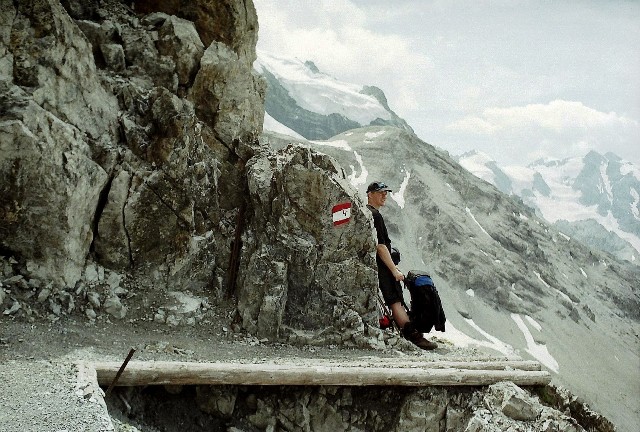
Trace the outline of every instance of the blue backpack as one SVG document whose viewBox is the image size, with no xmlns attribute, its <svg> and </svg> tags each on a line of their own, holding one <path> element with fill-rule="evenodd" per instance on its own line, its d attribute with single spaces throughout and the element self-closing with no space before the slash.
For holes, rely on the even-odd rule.
<svg viewBox="0 0 640 432">
<path fill-rule="evenodd" d="M 433 327 L 435 330 L 444 332 L 446 319 L 440 298 L 434 282 L 430 275 L 427 272 L 411 270 L 407 275 L 404 280 L 405 287 L 409 290 L 411 297 L 411 307 L 409 311 L 409 316 L 411 321 L 420 332 L 425 333 L 429 333 Z"/>
</svg>

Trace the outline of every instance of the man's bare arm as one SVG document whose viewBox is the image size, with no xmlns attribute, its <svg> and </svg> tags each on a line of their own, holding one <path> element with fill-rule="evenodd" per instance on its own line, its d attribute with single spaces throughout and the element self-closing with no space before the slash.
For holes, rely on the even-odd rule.
<svg viewBox="0 0 640 432">
<path fill-rule="evenodd" d="M 386 266 L 387 266 L 392 273 L 394 277 L 398 282 L 404 279 L 404 276 L 394 264 L 388 249 L 384 244 L 377 244 L 377 253 Z"/>
</svg>

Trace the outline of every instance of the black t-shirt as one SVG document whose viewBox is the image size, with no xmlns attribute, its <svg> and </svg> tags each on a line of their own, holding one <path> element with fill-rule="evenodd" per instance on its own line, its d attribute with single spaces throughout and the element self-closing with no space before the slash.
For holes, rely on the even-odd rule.
<svg viewBox="0 0 640 432">
<path fill-rule="evenodd" d="M 376 230 L 377 236 L 377 244 L 384 244 L 391 253 L 391 241 L 388 234 L 384 220 L 380 212 L 374 207 L 370 205 L 366 205 L 371 210 L 373 216 L 374 226 Z M 378 266 L 387 267 L 382 261 L 376 253 L 376 259 Z"/>
</svg>

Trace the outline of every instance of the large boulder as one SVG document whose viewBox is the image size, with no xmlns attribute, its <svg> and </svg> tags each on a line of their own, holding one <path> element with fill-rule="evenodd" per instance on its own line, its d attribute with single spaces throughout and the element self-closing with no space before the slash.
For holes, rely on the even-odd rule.
<svg viewBox="0 0 640 432">
<path fill-rule="evenodd" d="M 369 312 L 375 310 L 374 297 L 377 281 L 374 262 L 375 248 L 370 214 L 347 179 L 343 170 L 331 158 L 301 146 L 291 146 L 276 153 L 263 153 L 248 161 L 248 174 L 250 208 L 249 223 L 243 236 L 243 253 L 238 289 L 238 306 L 244 327 L 264 337 L 287 337 L 307 343 L 339 343 L 347 341 L 358 343 L 357 338 L 365 329 Z M 342 203 L 351 203 L 350 220 L 346 223 L 334 225 L 332 208 Z M 286 330 L 300 330 L 292 333 Z"/>
<path fill-rule="evenodd" d="M 251 144 L 255 142 L 262 131 L 262 125 L 264 117 L 264 96 L 266 87 L 262 80 L 253 70 L 251 66 L 243 62 L 236 52 L 223 43 L 214 42 L 207 49 L 201 59 L 200 68 L 191 91 L 190 97 L 196 108 L 199 117 L 210 123 L 222 141 L 226 143 L 240 142 L 246 144 Z M 253 154 L 239 149 L 239 156 L 245 160 Z"/>
<path fill-rule="evenodd" d="M 2 180 L 0 191 L 0 234 L 3 248 L 21 259 L 29 272 L 38 277 L 51 279 L 60 284 L 73 285 L 80 278 L 93 237 L 93 223 L 100 193 L 109 178 L 100 166 L 91 160 L 90 150 L 81 132 L 71 125 L 62 121 L 33 102 L 29 102 L 22 111 L 20 118 L 0 121 L 0 176 Z"/>
</svg>

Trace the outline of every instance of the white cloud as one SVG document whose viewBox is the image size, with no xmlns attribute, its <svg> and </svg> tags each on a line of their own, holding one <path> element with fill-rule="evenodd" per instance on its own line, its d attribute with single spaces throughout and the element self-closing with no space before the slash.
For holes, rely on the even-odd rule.
<svg viewBox="0 0 640 432">
<path fill-rule="evenodd" d="M 498 108 L 486 108 L 481 116 L 471 116 L 450 124 L 447 128 L 451 130 L 459 130 L 467 132 L 484 133 L 491 134 L 508 129 L 537 127 L 557 133 L 561 133 L 570 130 L 579 129 L 584 130 L 614 127 L 638 127 L 638 122 L 612 112 L 606 113 L 584 106 L 581 102 L 556 100 L 546 104 L 532 104 L 520 107 Z"/>
<path fill-rule="evenodd" d="M 257 47 L 268 52 L 284 54 L 303 60 L 312 60 L 320 70 L 342 80 L 364 85 L 375 85 L 382 88 L 388 96 L 393 95 L 396 106 L 416 107 L 423 102 L 416 97 L 416 84 L 419 80 L 419 76 L 432 67 L 432 63 L 426 54 L 413 48 L 410 39 L 395 33 L 378 31 L 372 16 L 348 0 L 325 0 L 309 3 L 287 1 L 255 0 L 261 29 L 268 28 L 268 32 L 261 31 Z"/>
<path fill-rule="evenodd" d="M 487 108 L 478 115 L 468 116 L 447 125 L 446 129 L 452 137 L 473 142 L 476 149 L 482 150 L 504 163 L 527 163 L 540 158 L 563 158 L 585 154 L 591 150 L 602 152 L 611 151 L 626 159 L 635 160 L 640 139 L 640 125 L 637 121 L 613 112 L 602 112 L 576 101 L 555 100 L 547 104 L 533 104 L 503 108 Z"/>
</svg>

